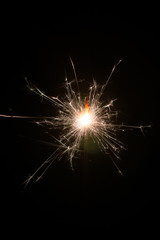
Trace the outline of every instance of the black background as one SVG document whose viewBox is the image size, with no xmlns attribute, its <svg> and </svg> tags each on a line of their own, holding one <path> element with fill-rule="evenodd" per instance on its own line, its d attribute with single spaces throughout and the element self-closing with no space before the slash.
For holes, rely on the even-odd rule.
<svg viewBox="0 0 160 240">
<path fill-rule="evenodd" d="M 39 142 L 48 138 L 43 134 L 43 130 L 28 120 L 0 118 L 1 134 L 2 195 L 2 215 L 4 229 L 12 229 L 18 233 L 20 229 L 24 229 L 23 233 L 33 230 L 40 232 L 46 230 L 72 233 L 76 229 L 78 234 L 81 229 L 89 229 L 91 233 L 96 229 L 103 229 L 107 232 L 116 232 L 120 235 L 126 233 L 130 239 L 132 233 L 141 231 L 143 235 L 148 232 L 157 233 L 159 223 L 159 205 L 158 201 L 159 183 L 158 127 L 159 119 L 159 74 L 158 70 L 159 64 L 159 45 L 158 41 L 159 25 L 159 16 L 155 6 L 137 6 L 112 8 L 108 6 L 84 6 L 79 4 L 67 6 L 53 6 L 50 10 L 34 8 L 23 6 L 8 6 L 2 18 L 1 41 L 2 76 L 1 80 L 0 113 L 18 115 L 51 115 L 54 109 L 41 101 L 41 99 L 28 92 L 26 87 L 25 76 L 48 95 L 63 95 L 63 82 L 65 75 L 65 68 L 70 79 L 74 78 L 69 58 L 70 55 L 75 63 L 78 79 L 86 79 L 86 86 L 94 78 L 100 83 L 104 82 L 118 59 L 123 58 L 122 62 L 117 68 L 105 93 L 104 100 L 118 98 L 115 106 L 120 112 L 118 121 L 133 125 L 152 125 L 150 129 L 145 129 L 145 137 L 138 130 L 126 132 L 120 136 L 127 146 L 127 150 L 122 153 L 122 159 L 117 163 L 125 175 L 119 176 L 112 162 L 101 153 L 88 153 L 88 159 L 93 161 L 88 163 L 87 178 L 82 167 L 78 172 L 72 172 L 63 164 L 56 164 L 50 167 L 42 180 L 24 189 L 21 183 L 52 153 L 52 148 Z M 81 90 L 86 91 L 84 83 Z"/>
</svg>

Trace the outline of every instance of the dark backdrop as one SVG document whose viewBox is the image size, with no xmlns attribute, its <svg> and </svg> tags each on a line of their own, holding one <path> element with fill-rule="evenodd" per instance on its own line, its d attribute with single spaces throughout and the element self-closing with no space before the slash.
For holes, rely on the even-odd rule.
<svg viewBox="0 0 160 240">
<path fill-rule="evenodd" d="M 86 88 L 94 77 L 99 83 L 103 83 L 107 78 L 114 64 L 122 57 L 123 60 L 114 73 L 104 96 L 104 100 L 118 98 L 115 106 L 120 112 L 118 121 L 133 125 L 152 125 L 150 129 L 145 129 L 145 138 L 139 130 L 125 132 L 121 137 L 127 146 L 127 150 L 122 153 L 122 160 L 116 162 L 125 175 L 119 176 L 114 166 L 107 156 L 100 153 L 88 153 L 88 159 L 93 161 L 88 163 L 87 178 L 82 168 L 78 171 L 72 172 L 63 164 L 56 164 L 50 167 L 42 180 L 24 189 L 21 184 L 49 155 L 52 151 L 51 147 L 42 144 L 39 140 L 47 139 L 42 129 L 29 120 L 11 119 L 0 118 L 1 135 L 2 195 L 2 214 L 4 226 L 9 229 L 13 227 L 14 231 L 19 232 L 19 228 L 27 232 L 32 228 L 40 232 L 48 229 L 62 232 L 65 228 L 68 232 L 78 229 L 85 228 L 89 229 L 100 228 L 112 232 L 127 233 L 129 238 L 137 229 L 144 233 L 149 231 L 156 232 L 158 223 L 159 209 L 158 197 L 159 185 L 158 127 L 159 119 L 159 88 L 158 84 L 159 76 L 159 45 L 158 41 L 159 23 L 158 13 L 155 6 L 134 6 L 126 8 L 122 6 L 115 8 L 99 6 L 70 6 L 51 7 L 50 11 L 42 9 L 30 8 L 26 6 L 7 6 L 2 20 L 1 37 L 2 41 L 1 48 L 2 70 L 0 102 L 0 113 L 18 115 L 51 115 L 54 108 L 44 103 L 37 97 L 27 91 L 25 77 L 37 86 L 47 94 L 56 96 L 63 95 L 63 83 L 66 69 L 69 79 L 74 78 L 69 58 L 70 55 L 75 63 L 78 79 L 86 79 Z M 86 91 L 84 83 L 81 90 Z"/>
</svg>

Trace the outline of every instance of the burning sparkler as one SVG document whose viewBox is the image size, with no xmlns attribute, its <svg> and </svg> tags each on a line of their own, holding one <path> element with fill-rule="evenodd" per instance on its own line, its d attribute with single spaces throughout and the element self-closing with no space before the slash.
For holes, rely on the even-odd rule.
<svg viewBox="0 0 160 240">
<path fill-rule="evenodd" d="M 115 64 L 106 82 L 102 85 L 98 85 L 95 79 L 89 89 L 87 97 L 83 98 L 81 94 L 74 64 L 71 58 L 70 59 L 74 71 L 75 81 L 77 87 L 77 91 L 74 90 L 73 83 L 68 81 L 67 76 L 65 79 L 65 98 L 61 99 L 57 97 L 52 97 L 48 96 L 35 86 L 27 81 L 27 85 L 30 90 L 55 106 L 58 110 L 57 116 L 45 117 L 34 117 L 16 116 L 0 115 L 1 117 L 24 118 L 39 118 L 36 122 L 39 125 L 46 127 L 50 129 L 50 133 L 57 147 L 56 149 L 25 182 L 26 185 L 39 174 L 39 176 L 36 181 L 40 179 L 55 160 L 60 161 L 64 156 L 74 170 L 74 159 L 82 153 L 81 144 L 85 136 L 91 137 L 98 145 L 101 150 L 106 154 L 108 154 L 120 174 L 123 174 L 115 162 L 114 158 L 119 158 L 120 149 L 125 149 L 124 145 L 116 136 L 117 131 L 126 129 L 127 128 L 135 128 L 143 130 L 143 128 L 149 127 L 151 126 L 131 126 L 120 124 L 116 124 L 115 117 L 118 112 L 113 110 L 114 99 L 105 104 L 102 103 L 101 98 L 108 83 L 115 69 L 121 61 L 120 59 L 117 64 Z M 59 129 L 59 137 L 52 136 L 52 130 Z"/>
</svg>

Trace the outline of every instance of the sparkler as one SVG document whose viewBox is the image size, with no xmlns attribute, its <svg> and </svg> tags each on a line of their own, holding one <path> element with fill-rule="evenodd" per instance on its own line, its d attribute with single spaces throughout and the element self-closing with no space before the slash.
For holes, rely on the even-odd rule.
<svg viewBox="0 0 160 240">
<path fill-rule="evenodd" d="M 80 156 L 83 151 L 81 147 L 82 142 L 85 137 L 91 137 L 98 145 L 100 149 L 109 156 L 119 173 L 122 174 L 122 172 L 116 164 L 115 159 L 120 159 L 120 151 L 125 148 L 124 144 L 119 140 L 118 140 L 116 135 L 117 131 L 123 131 L 126 129 L 140 129 L 142 132 L 144 128 L 151 126 L 132 126 L 120 124 L 116 124 L 117 111 L 113 109 L 114 102 L 116 98 L 105 104 L 100 100 L 103 94 L 115 69 L 121 61 L 120 59 L 114 66 L 106 82 L 102 85 L 98 85 L 95 79 L 89 88 L 87 97 L 82 97 L 74 65 L 72 59 L 70 58 L 75 78 L 74 82 L 69 82 L 66 76 L 65 81 L 65 96 L 62 100 L 58 97 L 51 97 L 42 92 L 42 91 L 31 83 L 26 79 L 29 90 L 40 96 L 47 101 L 53 106 L 57 108 L 58 112 L 57 116 L 41 117 L 18 116 L 0 115 L 0 117 L 23 118 L 37 118 L 36 124 L 49 128 L 49 133 L 53 139 L 53 146 L 56 146 L 56 149 L 25 182 L 25 186 L 33 179 L 40 180 L 45 173 L 55 160 L 60 161 L 63 157 L 69 162 L 71 169 L 74 169 L 74 159 Z M 54 136 L 51 132 L 57 128 L 59 131 L 59 136 Z M 74 89 L 73 84 L 75 82 L 77 86 L 77 90 Z"/>
</svg>

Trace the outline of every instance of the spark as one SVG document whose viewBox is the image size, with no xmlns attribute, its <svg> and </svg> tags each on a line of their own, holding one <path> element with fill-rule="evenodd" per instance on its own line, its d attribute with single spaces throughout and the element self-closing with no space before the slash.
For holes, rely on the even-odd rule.
<svg viewBox="0 0 160 240">
<path fill-rule="evenodd" d="M 77 125 L 79 123 L 80 124 L 80 128 L 85 127 L 90 127 L 88 126 L 92 123 L 92 119 L 89 113 L 87 112 L 86 112 L 81 115 L 80 116 L 77 121 Z"/>
<path fill-rule="evenodd" d="M 23 118 L 37 118 L 36 124 L 40 125 L 49 129 L 48 134 L 52 137 L 53 141 L 51 144 L 56 148 L 55 150 L 25 182 L 25 187 L 32 180 L 36 178 L 36 182 L 42 178 L 42 177 L 55 160 L 60 161 L 63 157 L 69 162 L 71 169 L 74 169 L 74 159 L 81 156 L 82 151 L 81 144 L 85 136 L 92 138 L 98 145 L 101 151 L 102 151 L 109 156 L 119 173 L 122 174 L 122 172 L 117 165 L 115 159 L 119 159 L 121 150 L 125 148 L 124 144 L 116 136 L 117 131 L 123 131 L 126 129 L 140 129 L 144 133 L 143 129 L 151 125 L 143 126 L 144 125 L 136 126 L 132 126 L 116 123 L 118 112 L 114 110 L 114 102 L 118 99 L 113 99 L 105 104 L 103 103 L 101 99 L 112 75 L 116 68 L 122 60 L 121 59 L 114 65 L 106 82 L 102 85 L 99 85 L 94 79 L 89 89 L 86 97 L 82 97 L 74 64 L 71 58 L 70 58 L 75 78 L 74 82 L 73 81 L 69 82 L 66 76 L 65 81 L 65 98 L 51 97 L 47 95 L 31 83 L 26 79 L 29 90 L 40 96 L 47 101 L 58 110 L 58 114 L 55 116 L 29 117 L 31 116 L 18 116 L 0 115 L 0 117 Z M 56 136 L 51 132 L 58 129 L 58 136 Z M 75 91 L 73 83 L 76 82 L 76 89 Z"/>
</svg>

